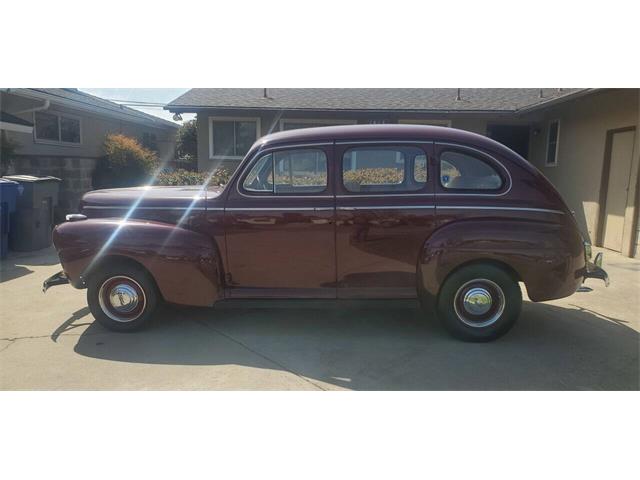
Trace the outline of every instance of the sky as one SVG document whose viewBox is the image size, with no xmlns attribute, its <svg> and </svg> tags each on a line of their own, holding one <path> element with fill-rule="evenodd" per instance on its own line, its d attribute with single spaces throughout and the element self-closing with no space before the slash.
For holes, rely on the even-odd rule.
<svg viewBox="0 0 640 480">
<path fill-rule="evenodd" d="M 153 102 L 165 104 L 173 100 L 182 94 L 189 90 L 189 88 L 78 88 L 82 91 L 105 99 L 115 101 L 125 102 Z M 128 107 L 139 110 L 151 115 L 157 116 L 166 120 L 173 121 L 173 114 L 159 106 L 155 107 L 139 106 L 127 105 Z M 195 114 L 181 114 L 183 119 L 180 123 L 187 121 L 195 117 Z"/>
</svg>

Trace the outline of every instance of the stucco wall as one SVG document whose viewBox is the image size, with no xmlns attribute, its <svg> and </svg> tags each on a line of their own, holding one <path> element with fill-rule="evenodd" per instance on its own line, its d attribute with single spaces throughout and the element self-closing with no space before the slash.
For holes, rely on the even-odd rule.
<svg viewBox="0 0 640 480">
<path fill-rule="evenodd" d="M 599 202 L 607 133 L 610 130 L 638 125 L 638 89 L 607 91 L 593 94 L 564 103 L 529 117 L 537 134 L 532 135 L 530 145 L 530 160 L 559 190 L 571 209 L 575 211 L 577 220 L 584 234 L 588 234 L 591 241 L 595 241 L 599 210 Z M 557 166 L 545 166 L 548 120 L 560 119 L 560 128 Z M 633 190 L 629 196 L 629 216 L 633 215 L 633 202 L 635 191 L 635 182 L 631 181 Z M 634 170 L 637 177 L 638 151 L 637 147 L 634 156 Z"/>
</svg>

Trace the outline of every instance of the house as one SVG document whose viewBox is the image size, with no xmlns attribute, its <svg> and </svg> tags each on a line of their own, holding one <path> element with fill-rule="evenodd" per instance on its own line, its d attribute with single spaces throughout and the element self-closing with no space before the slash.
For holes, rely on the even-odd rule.
<svg viewBox="0 0 640 480">
<path fill-rule="evenodd" d="M 174 113 L 196 113 L 198 134 L 198 168 L 207 171 L 220 166 L 235 169 L 254 141 L 260 136 L 276 131 L 327 125 L 374 123 L 405 123 L 449 126 L 486 135 L 510 147 L 532 163 L 556 186 L 572 209 L 583 232 L 593 243 L 632 256 L 640 256 L 638 225 L 638 181 L 640 108 L 639 89 L 311 89 L 275 89 L 192 89 L 168 104 L 165 108 Z"/>
<path fill-rule="evenodd" d="M 174 160 L 176 133 L 179 125 L 80 91 L 74 88 L 2 88 L 0 92 L 0 109 L 2 113 L 0 129 L 6 137 L 18 144 L 8 173 L 59 177 L 62 181 L 57 216 L 75 211 L 82 194 L 92 189 L 92 174 L 99 158 L 103 156 L 102 146 L 107 133 L 121 133 L 139 140 L 142 145 L 155 151 L 162 162 Z"/>
</svg>

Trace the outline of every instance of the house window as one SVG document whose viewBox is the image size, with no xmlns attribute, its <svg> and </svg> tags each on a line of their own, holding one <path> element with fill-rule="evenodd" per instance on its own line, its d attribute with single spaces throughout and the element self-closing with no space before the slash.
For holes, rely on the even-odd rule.
<svg viewBox="0 0 640 480">
<path fill-rule="evenodd" d="M 35 113 L 34 119 L 35 123 L 35 137 L 36 141 L 52 142 L 70 144 L 81 144 L 81 123 L 79 118 L 72 116 L 50 112 L 39 111 Z"/>
<path fill-rule="evenodd" d="M 558 152 L 559 132 L 559 120 L 554 120 L 549 123 L 547 142 L 547 152 L 545 166 L 556 166 L 558 161 L 557 156 Z"/>
<path fill-rule="evenodd" d="M 324 151 L 316 149 L 298 149 L 294 150 L 285 150 L 266 154 L 259 159 L 244 180 L 243 187 L 246 191 L 275 194 L 306 194 L 323 192 L 327 187 L 327 158 Z"/>
<path fill-rule="evenodd" d="M 422 189 L 426 183 L 427 177 L 427 163 L 424 151 L 416 147 L 364 147 L 348 149 L 343 156 L 343 184 L 348 192 L 399 192 L 416 191 Z"/>
<path fill-rule="evenodd" d="M 442 186 L 447 189 L 458 190 L 498 190 L 503 186 L 503 182 L 502 178 L 492 166 L 477 157 L 468 154 L 455 151 L 445 151 L 440 156 L 440 181 Z"/>
<path fill-rule="evenodd" d="M 146 148 L 157 152 L 157 138 L 156 134 L 152 133 L 144 132 L 143 134 L 142 141 L 142 145 Z"/>
<path fill-rule="evenodd" d="M 232 158 L 241 159 L 248 152 L 250 148 L 257 139 L 260 128 L 260 123 L 259 119 L 234 119 L 228 118 L 210 117 L 209 121 L 210 147 L 210 157 L 219 159 Z"/>
</svg>

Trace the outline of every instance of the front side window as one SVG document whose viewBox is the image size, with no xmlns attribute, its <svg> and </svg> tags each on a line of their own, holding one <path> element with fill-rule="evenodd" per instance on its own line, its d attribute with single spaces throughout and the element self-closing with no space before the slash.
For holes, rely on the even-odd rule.
<svg viewBox="0 0 640 480">
<path fill-rule="evenodd" d="M 74 144 L 81 144 L 81 127 L 80 120 L 77 118 L 57 113 L 40 111 L 42 112 L 35 112 L 35 136 L 37 140 Z"/>
<path fill-rule="evenodd" d="M 244 191 L 276 194 L 306 194 L 323 192 L 327 187 L 327 158 L 324 151 L 316 149 L 297 149 L 280 151 L 264 155 L 258 160 L 245 178 L 243 184 Z"/>
<path fill-rule="evenodd" d="M 455 151 L 445 151 L 440 156 L 440 181 L 442 186 L 447 189 L 458 190 L 497 190 L 501 188 L 503 184 L 502 178 L 493 167 L 484 161 L 472 155 Z"/>
<path fill-rule="evenodd" d="M 416 191 L 421 189 L 425 186 L 427 179 L 427 161 L 424 151 L 416 147 L 367 147 L 353 148 L 346 151 L 343 156 L 343 165 L 342 175 L 344 187 L 350 192 L 389 192 L 393 191 L 402 192 Z"/>
<path fill-rule="evenodd" d="M 546 166 L 557 166 L 557 157 L 559 134 L 559 120 L 554 120 L 549 123 L 548 133 L 547 140 L 547 145 Z"/>
<path fill-rule="evenodd" d="M 258 122 L 255 120 L 226 120 L 210 118 L 211 157 L 243 157 L 249 150 L 258 137 Z"/>
</svg>

